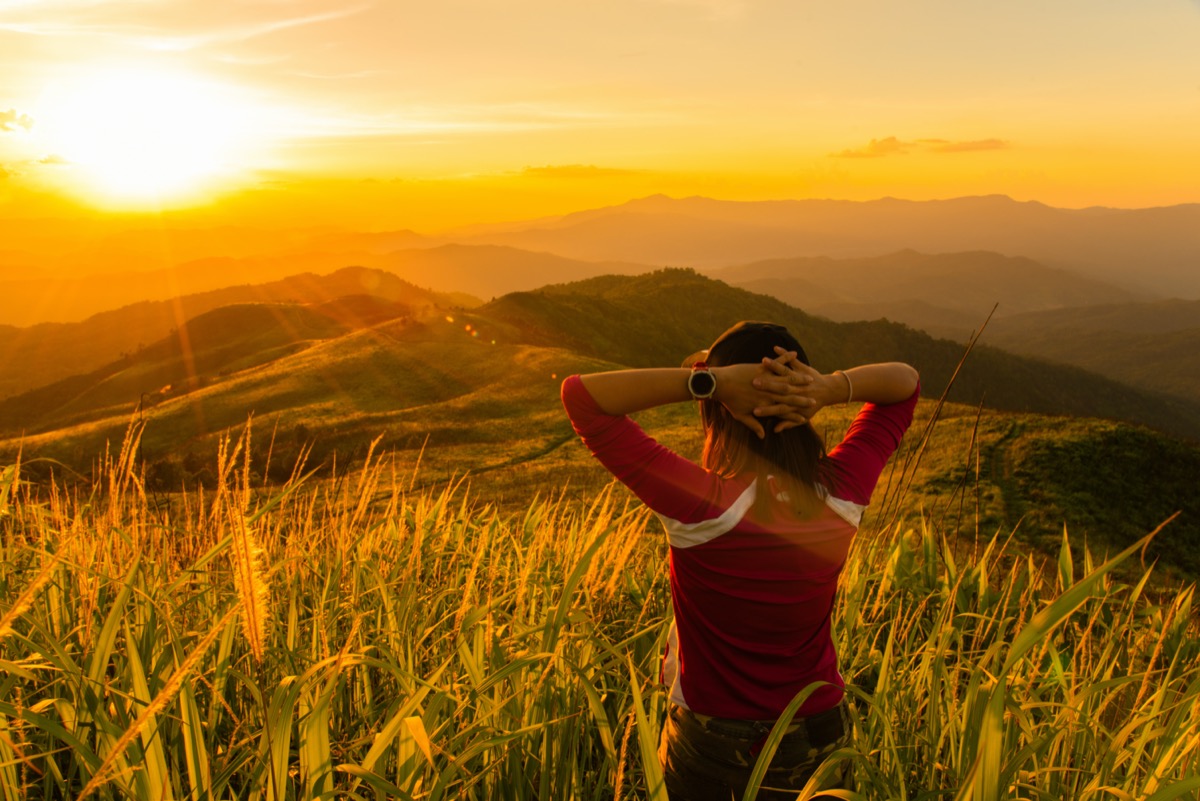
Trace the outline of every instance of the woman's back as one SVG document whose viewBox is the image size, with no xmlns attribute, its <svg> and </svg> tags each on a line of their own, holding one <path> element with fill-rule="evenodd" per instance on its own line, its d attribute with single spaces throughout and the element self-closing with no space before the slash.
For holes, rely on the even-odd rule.
<svg viewBox="0 0 1200 801">
<path fill-rule="evenodd" d="M 719 476 L 666 449 L 627 417 L 605 414 L 576 377 L 564 383 L 563 400 L 573 424 L 594 455 L 657 514 L 669 535 L 675 630 L 664 663 L 663 679 L 671 686 L 671 701 L 699 713 L 720 717 L 764 720 L 776 717 L 801 688 L 816 680 L 830 684 L 812 693 L 800 714 L 818 713 L 839 703 L 842 683 L 829 631 L 829 617 L 839 574 L 863 511 L 883 467 L 910 422 L 917 393 L 904 403 L 864 406 L 841 443 L 821 460 L 818 492 L 824 501 L 815 515 L 800 517 L 773 477 L 746 472 L 730 477 Z"/>
</svg>

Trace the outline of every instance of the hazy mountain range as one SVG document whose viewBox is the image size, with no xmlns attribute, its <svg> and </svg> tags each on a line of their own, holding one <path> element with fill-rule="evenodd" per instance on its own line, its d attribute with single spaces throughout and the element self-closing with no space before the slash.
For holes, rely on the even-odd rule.
<svg viewBox="0 0 1200 801">
<path fill-rule="evenodd" d="M 633 274 L 666 266 L 729 267 L 763 261 L 805 258 L 862 259 L 909 250 L 930 254 L 987 251 L 1031 261 L 1125 289 L 1142 298 L 1200 298 L 1200 204 L 1147 209 L 1062 209 L 995 196 L 923 202 L 888 199 L 866 202 L 812 200 L 744 202 L 653 196 L 618 205 L 544 219 L 473 227 L 434 236 L 406 230 L 363 232 L 311 229 L 201 228 L 166 219 L 158 229 L 119 229 L 114 222 L 87 225 L 43 220 L 9 221 L 0 255 L 0 323 L 15 325 L 81 320 L 95 313 L 137 301 L 162 299 L 244 283 L 260 283 L 304 272 L 322 273 L 353 265 L 388 269 L 419 286 L 488 298 L 557 281 L 577 280 L 598 274 Z"/>
<path fill-rule="evenodd" d="M 1005 255 L 1026 257 L 1050 266 L 1153 295 L 1200 299 L 1200 203 L 1148 209 L 1059 209 L 1035 202 L 1018 202 L 1000 195 L 924 202 L 888 199 L 866 202 L 803 200 L 744 202 L 654 196 L 619 205 L 538 221 L 462 231 L 459 241 L 502 245 L 551 252 L 575 259 L 628 261 L 657 266 L 719 267 L 769 259 L 820 256 L 851 258 L 875 256 L 906 249 L 935 253 L 987 250 Z"/>
<path fill-rule="evenodd" d="M 993 196 L 922 203 L 887 199 L 868 203 L 821 201 L 736 202 L 658 197 L 541 220 L 473 227 L 435 237 L 404 230 L 373 232 L 303 229 L 275 232 L 249 228 L 187 229 L 166 221 L 160 229 L 120 230 L 104 226 L 56 240 L 54 226 L 37 220 L 19 228 L 0 254 L 0 319 L 13 324 L 0 326 L 0 398 L 15 396 L 66 379 L 90 374 L 151 345 L 206 312 L 236 303 L 328 304 L 339 298 L 363 295 L 385 302 L 361 309 L 375 323 L 385 312 L 401 317 L 432 309 L 473 308 L 486 300 L 564 283 L 583 282 L 602 276 L 643 274 L 664 264 L 697 264 L 714 277 L 832 321 L 887 320 L 961 342 L 996 308 L 982 342 L 1021 354 L 1085 368 L 1141 392 L 1172 394 L 1185 405 L 1200 401 L 1200 328 L 1194 322 L 1200 301 L 1163 296 L 1199 296 L 1200 205 L 1138 210 L 1065 210 Z M 1123 404 L 1104 406 L 1104 392 L 1092 403 L 1092 413 L 1128 417 Z M 564 323 L 558 331 L 589 353 L 588 345 Z M 1171 412 L 1159 418 L 1161 427 L 1187 431 Z M 597 342 L 608 336 L 599 324 L 586 333 Z M 666 307 L 647 311 L 677 319 Z"/>
<path fill-rule="evenodd" d="M 637 276 L 606 276 L 506 295 L 475 309 L 452 308 L 446 299 L 417 290 L 386 273 L 359 269 L 338 272 L 327 281 L 315 276 L 224 292 L 226 300 L 258 296 L 271 302 L 219 304 L 211 293 L 165 305 L 139 304 L 81 324 L 50 327 L 57 347 L 68 353 L 83 348 L 70 342 L 69 334 L 89 340 L 91 359 L 101 359 L 106 340 L 110 351 L 107 363 L 0 400 L 0 425 L 9 433 L 48 431 L 112 416 L 116 425 L 150 396 L 157 402 L 205 389 L 204 397 L 219 398 L 226 380 L 266 364 L 278 364 L 357 330 L 391 340 L 408 338 L 431 325 L 453 339 L 476 339 L 567 350 L 610 363 L 634 366 L 669 365 L 706 344 L 729 323 L 738 319 L 773 319 L 788 325 L 810 349 L 815 365 L 824 369 L 866 361 L 901 359 L 918 365 L 925 377 L 925 391 L 937 394 L 949 383 L 964 347 L 885 321 L 839 324 L 809 315 L 774 298 L 735 288 L 690 271 L 668 270 Z M 1200 403 L 1167 400 L 1104 377 L 979 347 L 957 377 L 951 400 L 1013 411 L 1109 417 L 1138 422 L 1200 439 Z M 116 333 L 146 332 L 172 323 L 171 313 L 210 307 L 134 351 L 111 352 L 122 345 Z M 320 393 L 338 391 L 340 384 L 296 369 L 289 380 L 321 383 Z M 224 399 L 217 404 L 238 416 L 254 410 L 263 399 L 255 401 Z M 276 412 L 289 405 L 274 396 L 265 402 Z M 331 297 L 338 287 L 353 290 L 343 297 Z M 300 295 L 309 303 L 278 303 Z M 34 354 L 28 346 L 17 349 L 18 354 Z M 193 430 L 190 437 L 212 432 Z"/>
<path fill-rule="evenodd" d="M 996 307 L 996 317 L 1075 306 L 1142 300 L 1146 296 L 1064 270 L 1047 267 L 1030 259 L 982 251 L 958 253 L 928 254 L 907 250 L 869 258 L 839 259 L 820 257 L 769 260 L 705 271 L 712 276 L 749 290 L 771 295 L 812 313 L 843 321 L 885 317 L 929 330 L 929 322 L 941 316 L 956 337 L 976 329 Z"/>
</svg>

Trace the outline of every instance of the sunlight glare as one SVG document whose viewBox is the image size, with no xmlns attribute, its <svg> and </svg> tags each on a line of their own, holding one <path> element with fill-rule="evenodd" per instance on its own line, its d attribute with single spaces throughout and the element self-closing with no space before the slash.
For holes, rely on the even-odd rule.
<svg viewBox="0 0 1200 801">
<path fill-rule="evenodd" d="M 252 107 L 229 88 L 182 73 L 150 69 L 111 68 L 92 71 L 46 89 L 37 121 L 45 143 L 56 155 L 79 167 L 88 189 L 112 201 L 159 201 L 195 193 L 234 173 L 254 128 Z"/>
</svg>

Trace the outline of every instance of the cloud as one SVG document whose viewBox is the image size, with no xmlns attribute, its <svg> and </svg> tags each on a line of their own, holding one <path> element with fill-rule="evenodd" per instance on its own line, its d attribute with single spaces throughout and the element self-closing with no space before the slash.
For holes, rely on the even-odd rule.
<svg viewBox="0 0 1200 801">
<path fill-rule="evenodd" d="M 592 165 L 571 164 L 564 165 L 528 166 L 520 173 L 524 176 L 529 177 L 563 179 L 578 179 L 620 177 L 636 175 L 639 171 L 616 168 L 609 168 Z"/>
<path fill-rule="evenodd" d="M 905 155 L 914 151 L 938 154 L 947 154 L 1007 149 L 1011 144 L 1006 140 L 991 138 L 978 140 L 956 141 L 939 138 L 928 138 L 904 141 L 892 136 L 882 139 L 873 139 L 864 147 L 844 150 L 829 155 L 838 158 L 877 158 L 896 155 Z"/>
<path fill-rule="evenodd" d="M 359 5 L 306 15 L 276 18 L 237 24 L 216 24 L 196 23 L 190 26 L 197 33 L 178 33 L 185 26 L 177 19 L 157 21 L 145 19 L 145 10 L 137 9 L 137 16 L 130 16 L 130 6 L 118 5 L 109 22 L 99 18 L 101 3 L 91 0 L 80 2 L 59 2 L 60 12 L 56 17 L 39 12 L 34 3 L 19 0 L 12 8 L 30 10 L 30 15 L 25 20 L 11 19 L 0 23 L 0 31 L 40 37 L 84 37 L 113 39 L 120 44 L 155 51 L 178 52 L 213 46 L 243 42 L 289 29 L 319 24 L 360 14 L 371 6 Z M 0 0 L 0 11 L 5 8 L 5 0 Z"/>
<path fill-rule="evenodd" d="M 896 137 L 892 136 L 880 140 L 872 139 L 869 144 L 862 148 L 845 150 L 831 155 L 841 158 L 874 158 L 908 153 L 911 144 L 900 141 Z"/>
<path fill-rule="evenodd" d="M 69 160 L 62 156 L 57 154 L 49 154 L 38 161 L 39 164 L 48 165 L 63 165 L 72 164 Z"/>
<path fill-rule="evenodd" d="M 0 111 L 0 131 L 14 131 L 18 126 L 27 130 L 32 129 L 33 123 L 33 119 L 27 115 L 10 109 L 5 111 Z"/>
<path fill-rule="evenodd" d="M 327 22 L 357 15 L 368 9 L 367 5 L 358 5 L 337 10 L 303 16 L 272 20 L 240 26 L 230 27 L 196 35 L 147 37 L 142 40 L 150 49 L 168 51 L 185 51 L 206 46 L 242 42 L 284 30 Z"/>
</svg>

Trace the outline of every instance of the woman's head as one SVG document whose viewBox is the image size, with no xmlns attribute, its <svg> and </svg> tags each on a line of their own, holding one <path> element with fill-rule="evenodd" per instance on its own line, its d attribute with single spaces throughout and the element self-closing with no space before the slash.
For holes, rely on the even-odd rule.
<svg viewBox="0 0 1200 801">
<path fill-rule="evenodd" d="M 824 442 L 809 424 L 777 432 L 773 430 L 778 420 L 769 417 L 761 421 L 767 433 L 762 439 L 733 417 L 723 405 L 711 399 L 701 402 L 701 416 L 706 432 L 703 460 L 704 467 L 722 474 L 731 475 L 747 469 L 769 470 L 793 490 L 807 496 L 817 481 L 817 469 L 824 452 Z M 744 363 L 760 363 L 764 357 L 776 358 L 775 346 L 796 352 L 798 359 L 808 365 L 808 358 L 802 346 L 785 327 L 767 322 L 743 321 L 734 325 L 718 337 L 707 351 L 706 362 L 713 367 Z M 793 498 L 801 503 L 809 499 Z"/>
</svg>

